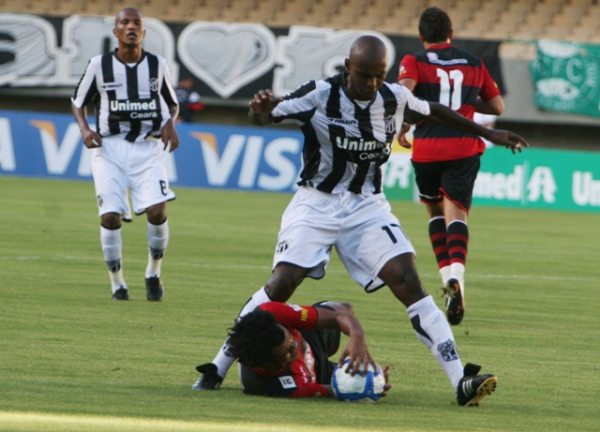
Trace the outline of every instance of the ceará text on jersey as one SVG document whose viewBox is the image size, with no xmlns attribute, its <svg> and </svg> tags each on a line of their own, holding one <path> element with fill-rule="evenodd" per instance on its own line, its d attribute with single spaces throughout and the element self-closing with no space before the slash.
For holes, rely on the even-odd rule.
<svg viewBox="0 0 600 432">
<path fill-rule="evenodd" d="M 112 120 L 124 121 L 137 120 L 156 119 L 160 118 L 160 107 L 155 99 L 142 99 L 120 100 L 110 100 L 109 107 L 109 119 Z"/>
<path fill-rule="evenodd" d="M 369 161 L 379 159 L 386 161 L 391 152 L 391 146 L 387 143 L 376 140 L 365 140 L 361 138 L 345 137 L 335 136 L 335 145 L 340 149 L 345 150 L 348 160 L 355 161 Z"/>
</svg>

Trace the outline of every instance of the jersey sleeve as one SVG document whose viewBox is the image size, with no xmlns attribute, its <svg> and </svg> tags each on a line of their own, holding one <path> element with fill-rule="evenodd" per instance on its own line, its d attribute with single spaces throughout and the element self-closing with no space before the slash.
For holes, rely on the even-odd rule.
<svg viewBox="0 0 600 432">
<path fill-rule="evenodd" d="M 313 329 L 317 326 L 318 312 L 313 306 L 302 306 L 278 302 L 268 302 L 259 306 L 260 309 L 267 311 L 274 315 L 277 321 L 282 325 L 286 327 L 301 330 L 308 330 Z"/>
<path fill-rule="evenodd" d="M 164 58 L 159 57 L 159 61 L 162 63 L 162 67 L 164 72 L 163 81 L 161 88 L 161 95 L 168 107 L 178 105 L 178 101 L 176 93 L 172 83 L 173 83 L 172 78 L 168 64 Z"/>
<path fill-rule="evenodd" d="M 409 110 L 421 115 L 426 116 L 430 115 L 431 111 L 430 106 L 428 101 L 421 99 L 417 98 L 409 89 L 402 85 L 396 84 L 398 88 L 398 98 L 399 102 L 398 107 L 401 109 L 407 108 Z"/>
<path fill-rule="evenodd" d="M 275 123 L 281 122 L 285 120 L 290 120 L 302 123 L 307 123 L 313 115 L 316 110 L 318 102 L 318 87 L 316 81 L 309 81 L 299 87 L 293 92 L 285 96 L 281 102 L 275 107 L 271 113 L 272 118 Z"/>
<path fill-rule="evenodd" d="M 82 108 L 90 103 L 98 93 L 96 82 L 96 71 L 99 66 L 100 60 L 100 56 L 92 57 L 87 65 L 86 69 L 77 86 L 71 99 L 72 103 L 78 108 Z"/>
<path fill-rule="evenodd" d="M 501 94 L 498 86 L 491 76 L 486 66 L 482 62 L 481 66 L 483 78 L 483 82 L 482 87 L 480 93 L 482 100 L 487 101 Z"/>
<path fill-rule="evenodd" d="M 419 74 L 417 64 L 417 60 L 415 56 L 411 54 L 406 54 L 403 58 L 400 63 L 398 81 L 405 78 L 414 79 L 417 83 L 419 80 Z"/>
</svg>

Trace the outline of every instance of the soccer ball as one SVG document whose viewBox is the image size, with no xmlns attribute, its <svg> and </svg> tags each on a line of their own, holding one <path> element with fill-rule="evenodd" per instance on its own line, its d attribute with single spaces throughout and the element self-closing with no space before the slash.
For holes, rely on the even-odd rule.
<svg viewBox="0 0 600 432">
<path fill-rule="evenodd" d="M 382 396 L 386 382 L 383 372 L 379 365 L 376 369 L 370 364 L 367 371 L 364 376 L 358 373 L 353 376 L 349 373 L 345 371 L 351 359 L 347 357 L 341 366 L 337 365 L 334 369 L 331 380 L 331 385 L 334 395 L 338 400 L 349 401 L 375 402 Z"/>
</svg>

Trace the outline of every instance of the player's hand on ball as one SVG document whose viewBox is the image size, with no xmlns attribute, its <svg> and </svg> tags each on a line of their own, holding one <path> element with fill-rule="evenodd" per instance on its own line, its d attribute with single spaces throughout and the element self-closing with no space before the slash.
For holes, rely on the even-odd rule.
<svg viewBox="0 0 600 432">
<path fill-rule="evenodd" d="M 352 374 L 347 371 L 351 358 L 346 358 L 342 365 L 336 365 L 332 374 L 331 381 L 331 389 L 334 397 L 343 401 L 368 402 L 375 402 L 383 396 L 391 387 L 387 381 L 388 366 L 384 370 L 376 364 L 374 366 L 370 365 L 364 370 L 362 374 L 358 373 Z"/>
<path fill-rule="evenodd" d="M 374 367 L 376 364 L 373 358 L 372 358 L 364 341 L 354 341 L 350 339 L 346 348 L 342 353 L 339 360 L 338 365 L 341 366 L 346 362 L 346 371 L 352 375 L 359 374 L 364 375 L 370 365 Z"/>
<path fill-rule="evenodd" d="M 390 383 L 389 376 L 389 365 L 386 365 L 383 369 L 383 373 L 385 380 L 385 384 L 383 392 L 381 396 L 384 397 L 386 396 L 388 392 L 392 387 Z"/>
</svg>

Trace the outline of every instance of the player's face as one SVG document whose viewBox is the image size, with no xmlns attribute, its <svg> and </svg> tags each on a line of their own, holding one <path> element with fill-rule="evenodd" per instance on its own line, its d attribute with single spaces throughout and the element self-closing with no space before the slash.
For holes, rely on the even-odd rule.
<svg viewBox="0 0 600 432">
<path fill-rule="evenodd" d="M 145 32 L 141 16 L 137 10 L 131 9 L 125 9 L 119 13 L 115 21 L 115 27 L 113 32 L 120 44 L 121 44 L 129 48 L 135 47 L 141 45 Z"/>
<path fill-rule="evenodd" d="M 296 358 L 298 346 L 297 341 L 293 337 L 291 333 L 284 327 L 280 325 L 283 331 L 285 336 L 283 342 L 278 346 L 273 349 L 273 362 L 272 366 L 279 368 L 286 366 L 290 363 Z"/>
<path fill-rule="evenodd" d="M 384 58 L 379 61 L 364 60 L 360 58 L 353 58 L 346 61 L 346 71 L 348 72 L 347 81 L 347 92 L 353 99 L 360 100 L 371 100 L 376 94 L 383 84 L 386 74 L 387 62 Z"/>
</svg>

